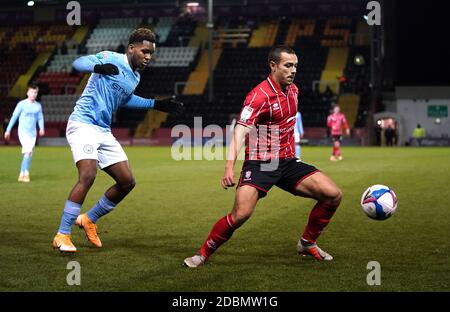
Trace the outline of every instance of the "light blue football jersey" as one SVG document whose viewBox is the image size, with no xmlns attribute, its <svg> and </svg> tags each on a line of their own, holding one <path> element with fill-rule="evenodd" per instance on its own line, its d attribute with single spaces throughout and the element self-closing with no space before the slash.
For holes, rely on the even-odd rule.
<svg viewBox="0 0 450 312">
<path fill-rule="evenodd" d="M 10 121 L 6 130 L 9 133 L 18 119 L 19 123 L 18 129 L 19 135 L 25 135 L 36 136 L 36 125 L 38 122 L 39 129 L 44 129 L 44 119 L 41 104 L 36 101 L 32 103 L 27 99 L 18 102 L 16 106 Z"/>
<path fill-rule="evenodd" d="M 81 96 L 77 101 L 74 110 L 69 119 L 101 127 L 109 130 L 112 120 L 113 113 L 121 106 L 125 105 L 130 99 L 140 80 L 140 75 L 138 71 L 133 71 L 129 63 L 126 55 L 108 51 L 104 51 L 95 55 L 91 55 L 78 58 L 73 64 L 74 68 L 80 71 L 86 71 L 86 68 L 93 72 L 93 67 L 97 64 L 103 64 L 110 63 L 116 65 L 119 70 L 119 75 L 104 75 L 92 73 L 86 86 Z"/>
</svg>

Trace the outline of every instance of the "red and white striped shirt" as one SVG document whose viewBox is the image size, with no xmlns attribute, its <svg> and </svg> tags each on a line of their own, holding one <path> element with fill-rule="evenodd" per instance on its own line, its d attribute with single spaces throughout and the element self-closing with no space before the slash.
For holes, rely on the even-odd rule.
<svg viewBox="0 0 450 312">
<path fill-rule="evenodd" d="M 278 84 L 269 76 L 252 90 L 247 96 L 245 100 L 238 124 L 251 128 L 253 128 L 246 140 L 246 160 L 258 160 L 283 159 L 295 157 L 294 129 L 298 103 L 298 88 L 293 84 L 287 87 L 285 94 L 280 88 Z"/>
<path fill-rule="evenodd" d="M 349 127 L 346 119 L 344 115 L 345 114 L 340 113 L 338 114 L 330 114 L 327 119 L 327 125 L 330 129 L 331 135 L 333 136 L 338 135 L 342 135 L 342 128 L 348 129 Z"/>
</svg>

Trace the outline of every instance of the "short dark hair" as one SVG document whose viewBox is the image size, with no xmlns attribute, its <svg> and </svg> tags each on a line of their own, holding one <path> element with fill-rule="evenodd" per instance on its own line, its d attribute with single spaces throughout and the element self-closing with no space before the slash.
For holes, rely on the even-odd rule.
<svg viewBox="0 0 450 312">
<path fill-rule="evenodd" d="M 281 53 L 284 52 L 290 54 L 296 54 L 294 50 L 290 47 L 286 45 L 279 45 L 272 47 L 272 48 L 269 53 L 268 58 L 268 64 L 270 67 L 270 62 L 273 61 L 277 64 L 280 62 L 281 58 Z"/>
<path fill-rule="evenodd" d="M 28 89 L 37 89 L 35 90 L 39 89 L 39 86 L 38 85 L 34 83 L 31 83 L 28 85 Z"/>
<path fill-rule="evenodd" d="M 146 28 L 138 28 L 132 32 L 129 38 L 129 43 L 127 44 L 141 43 L 145 40 L 151 42 L 151 43 L 155 43 L 155 35 L 150 29 Z"/>
</svg>

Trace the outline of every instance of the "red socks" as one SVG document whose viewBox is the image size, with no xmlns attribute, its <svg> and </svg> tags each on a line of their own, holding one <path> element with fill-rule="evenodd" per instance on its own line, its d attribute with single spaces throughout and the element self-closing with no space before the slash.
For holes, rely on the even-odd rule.
<svg viewBox="0 0 450 312">
<path fill-rule="evenodd" d="M 311 211 L 309 218 L 308 223 L 302 236 L 303 239 L 314 244 L 324 228 L 328 225 L 338 206 L 339 205 L 325 202 L 318 202 Z M 231 213 L 216 222 L 203 245 L 198 252 L 207 259 L 223 244 L 230 239 L 236 229 L 234 222 L 233 222 Z"/>
<path fill-rule="evenodd" d="M 308 223 L 302 236 L 303 239 L 311 243 L 315 243 L 317 239 L 320 235 L 322 231 L 327 225 L 337 209 L 338 205 L 328 203 L 324 202 L 318 202 L 314 207 L 311 212 L 309 218 Z"/>
<path fill-rule="evenodd" d="M 332 155 L 335 156 L 340 156 L 341 154 L 340 148 L 340 144 L 339 142 L 335 142 L 333 146 L 333 151 Z"/>
<path fill-rule="evenodd" d="M 230 239 L 235 229 L 231 214 L 228 215 L 220 219 L 213 227 L 207 239 L 204 243 L 199 252 L 203 256 L 207 259 L 210 255 L 214 253 L 221 245 Z"/>
</svg>

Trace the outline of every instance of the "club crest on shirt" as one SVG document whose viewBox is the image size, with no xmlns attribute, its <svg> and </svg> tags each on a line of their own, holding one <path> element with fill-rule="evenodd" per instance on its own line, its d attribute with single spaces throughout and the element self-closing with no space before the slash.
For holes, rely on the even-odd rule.
<svg viewBox="0 0 450 312">
<path fill-rule="evenodd" d="M 84 145 L 83 150 L 86 154 L 92 154 L 93 152 L 93 146 L 89 144 L 85 144 L 87 145 Z"/>
</svg>

